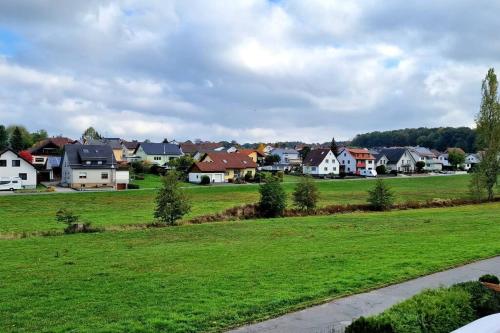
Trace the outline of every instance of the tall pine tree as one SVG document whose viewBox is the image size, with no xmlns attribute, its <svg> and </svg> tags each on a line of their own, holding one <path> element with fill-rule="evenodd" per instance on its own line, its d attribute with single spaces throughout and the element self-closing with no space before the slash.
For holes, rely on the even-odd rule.
<svg viewBox="0 0 500 333">
<path fill-rule="evenodd" d="M 0 125 L 0 151 L 1 151 L 8 147 L 9 144 L 8 139 L 8 134 L 4 125 Z"/>
<path fill-rule="evenodd" d="M 25 147 L 24 148 L 24 143 L 21 131 L 20 130 L 17 126 L 14 130 L 10 139 L 10 146 L 14 151 L 18 152 L 22 151 Z"/>
<path fill-rule="evenodd" d="M 334 137 L 332 137 L 332 140 L 330 145 L 330 149 L 335 155 L 336 157 L 338 154 L 338 146 L 336 142 Z"/>
</svg>

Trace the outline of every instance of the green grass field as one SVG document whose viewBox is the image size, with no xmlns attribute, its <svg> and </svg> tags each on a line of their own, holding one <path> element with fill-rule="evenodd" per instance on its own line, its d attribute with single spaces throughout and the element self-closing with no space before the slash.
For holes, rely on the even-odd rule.
<svg viewBox="0 0 500 333">
<path fill-rule="evenodd" d="M 332 216 L 227 222 L 166 228 L 6 240 L 0 240 L 0 332 L 185 332 L 218 331 L 247 322 L 262 319 L 326 300 L 404 280 L 474 260 L 500 254 L 500 203 L 448 208 L 412 210 L 381 213 L 361 213 Z M 20 228 L 17 217 L 36 227 L 37 221 L 29 216 L 51 214 L 57 195 L 2 198 L 1 222 L 4 230 Z M 64 203 L 86 215 L 106 219 L 106 207 L 114 207 L 107 216 L 120 211 L 118 202 L 125 199 L 124 208 L 134 204 L 135 199 L 153 194 L 146 192 L 75 195 L 60 196 Z M 453 184 L 446 192 L 443 178 L 433 178 L 428 181 L 439 185 L 427 196 L 438 197 L 457 192 Z M 363 193 L 369 182 L 353 182 L 356 191 L 345 193 L 352 199 L 357 191 Z M 410 197 L 417 196 L 401 183 L 394 183 L 394 188 Z M 340 200 L 342 193 L 332 189 L 323 197 Z M 223 189 L 210 188 L 197 191 L 220 191 L 221 197 L 233 195 Z M 465 181 L 461 178 L 445 178 L 453 183 Z M 250 200 L 251 187 L 243 187 Z M 125 210 L 121 216 L 132 215 L 132 210 Z M 15 200 L 21 200 L 23 208 L 15 206 Z M 135 214 L 145 218 L 145 210 Z M 332 188 L 341 187 L 343 183 L 335 183 Z M 431 192 L 430 188 L 416 186 L 423 190 Z"/>
<path fill-rule="evenodd" d="M 31 232 L 53 230 L 62 230 L 63 226 L 56 223 L 54 217 L 57 210 L 63 207 L 70 209 L 96 226 L 105 227 L 152 222 L 156 190 L 131 190 L 126 192 L 81 193 L 10 196 L 0 196 L 0 237 L 8 237 L 25 232 Z M 396 178 L 388 178 L 387 182 L 395 192 L 398 201 L 419 200 L 424 200 L 436 198 L 463 198 L 468 196 L 469 175 L 459 176 Z M 258 201 L 258 186 L 253 184 L 248 185 L 200 186 L 188 186 L 186 190 L 192 200 L 192 211 L 186 218 L 219 212 L 223 210 L 234 206 Z M 319 181 L 317 184 L 321 194 L 319 205 L 366 203 L 367 190 L 374 186 L 373 180 L 361 179 L 351 180 Z M 296 183 L 286 181 L 283 185 L 290 197 Z"/>
</svg>

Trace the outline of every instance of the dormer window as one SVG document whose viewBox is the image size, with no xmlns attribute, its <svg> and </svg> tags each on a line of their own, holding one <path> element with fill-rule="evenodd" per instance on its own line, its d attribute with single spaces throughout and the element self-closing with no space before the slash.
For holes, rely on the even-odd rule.
<svg viewBox="0 0 500 333">
<path fill-rule="evenodd" d="M 103 163 L 103 161 L 98 161 L 97 163 L 98 165 L 102 165 Z"/>
<path fill-rule="evenodd" d="M 87 165 L 91 165 L 91 161 L 86 161 L 85 164 Z"/>
<path fill-rule="evenodd" d="M 89 153 L 89 150 L 87 149 L 83 149 L 84 154 L 85 153 Z"/>
</svg>

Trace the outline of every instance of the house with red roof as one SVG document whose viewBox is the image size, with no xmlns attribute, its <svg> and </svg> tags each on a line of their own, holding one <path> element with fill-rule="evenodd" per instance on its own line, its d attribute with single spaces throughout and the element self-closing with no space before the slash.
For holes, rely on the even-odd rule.
<svg viewBox="0 0 500 333">
<path fill-rule="evenodd" d="M 38 181 L 52 181 L 61 177 L 61 163 L 64 147 L 67 144 L 73 144 L 78 141 L 65 137 L 59 136 L 45 139 L 38 142 L 28 150 L 32 157 L 32 163 L 38 171 Z"/>
<path fill-rule="evenodd" d="M 349 174 L 355 174 L 360 175 L 362 170 L 376 170 L 375 157 L 371 154 L 369 150 L 365 148 L 353 148 L 345 147 L 340 149 L 337 159 L 339 161 L 341 170 L 342 171 Z"/>
<path fill-rule="evenodd" d="M 202 157 L 200 161 L 194 163 L 189 170 L 189 181 L 193 183 L 200 183 L 203 176 L 208 176 L 212 183 L 216 183 L 233 182 L 238 179 L 244 179 L 245 175 L 249 174 L 254 178 L 257 166 L 257 164 L 248 156 L 238 152 L 234 153 L 220 152 L 208 152 Z"/>
</svg>

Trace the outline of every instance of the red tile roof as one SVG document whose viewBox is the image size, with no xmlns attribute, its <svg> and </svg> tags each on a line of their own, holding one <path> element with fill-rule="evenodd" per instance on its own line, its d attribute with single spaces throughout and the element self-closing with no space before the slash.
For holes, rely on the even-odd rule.
<svg viewBox="0 0 500 333">
<path fill-rule="evenodd" d="M 360 149 L 358 148 L 347 148 L 347 149 L 352 156 L 356 159 L 373 160 L 375 160 L 375 157 L 371 154 L 369 150 L 365 148 Z"/>
<path fill-rule="evenodd" d="M 201 162 L 194 163 L 191 169 L 196 168 L 202 172 L 224 172 L 228 169 L 237 169 L 256 168 L 257 165 L 251 158 L 244 154 L 237 152 L 238 153 L 216 152 L 210 152 L 206 153 Z M 205 161 L 208 157 L 211 161 Z"/>
</svg>

